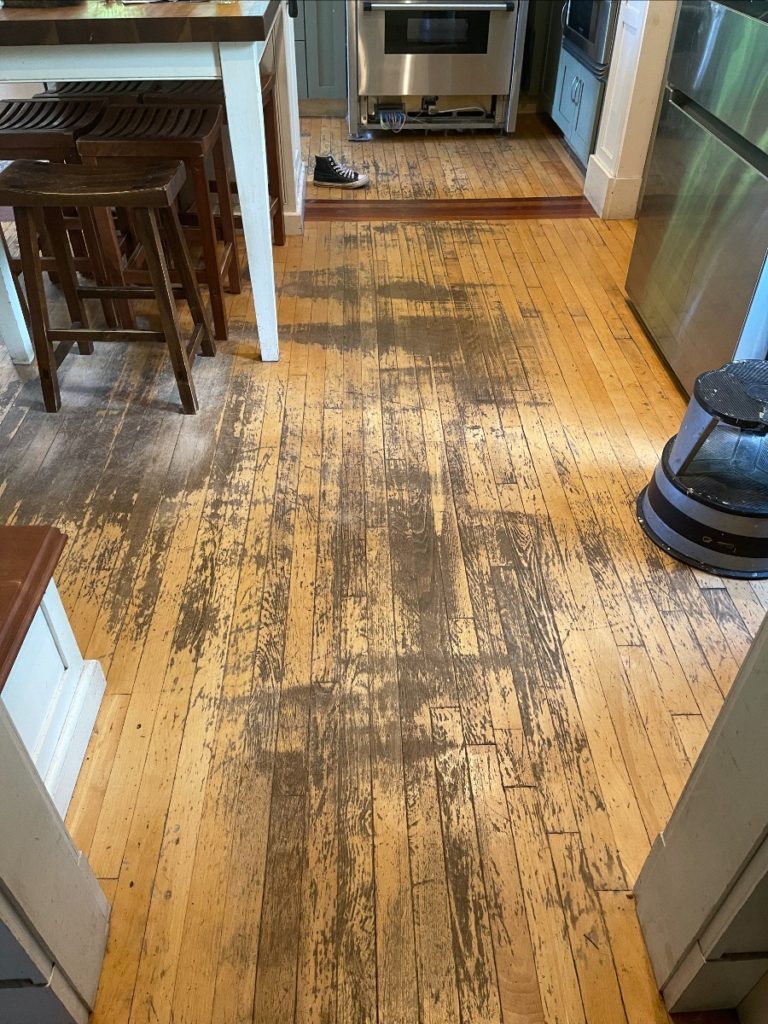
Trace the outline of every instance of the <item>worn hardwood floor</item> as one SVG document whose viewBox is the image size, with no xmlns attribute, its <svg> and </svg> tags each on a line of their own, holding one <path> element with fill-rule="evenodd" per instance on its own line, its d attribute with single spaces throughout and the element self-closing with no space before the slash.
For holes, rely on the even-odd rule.
<svg viewBox="0 0 768 1024">
<path fill-rule="evenodd" d="M 363 200 L 470 199 L 580 196 L 583 191 L 583 176 L 568 155 L 554 128 L 536 113 L 519 114 L 517 133 L 509 136 L 488 133 L 432 135 L 403 132 L 396 134 L 376 132 L 370 142 L 349 142 L 347 121 L 342 118 L 302 118 L 302 135 L 305 158 L 308 162 L 308 199 L 341 198 Z M 369 186 L 357 191 L 312 186 L 313 158 L 315 154 L 329 152 L 367 174 L 371 180 Z"/>
<path fill-rule="evenodd" d="M 109 688 L 67 821 L 113 902 L 111 934 L 94 1024 L 277 1024 L 342 1021 L 388 1024 L 662 1024 L 666 1019 L 649 972 L 629 889 L 686 778 L 768 604 L 768 587 L 701 577 L 657 552 L 636 526 L 632 503 L 682 414 L 683 403 L 621 297 L 633 226 L 585 219 L 474 224 L 317 223 L 276 251 L 284 358 L 277 364 L 261 364 L 244 298 L 233 301 L 233 340 L 194 368 L 202 412 L 182 417 L 168 360 L 158 349 L 105 346 L 63 364 L 61 414 L 44 414 L 36 380 L 21 385 L 4 356 L 0 364 L 1 521 L 55 523 L 70 537 L 57 581 L 83 650 L 104 663 Z"/>
</svg>

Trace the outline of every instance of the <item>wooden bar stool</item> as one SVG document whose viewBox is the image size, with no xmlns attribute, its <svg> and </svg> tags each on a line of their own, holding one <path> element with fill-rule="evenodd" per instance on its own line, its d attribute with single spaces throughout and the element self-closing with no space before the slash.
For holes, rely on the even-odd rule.
<svg viewBox="0 0 768 1024">
<path fill-rule="evenodd" d="M 192 414 L 199 408 L 190 369 L 199 346 L 204 355 L 214 355 L 213 329 L 204 306 L 174 204 L 185 179 L 184 164 L 164 161 L 138 173 L 134 167 L 104 168 L 16 161 L 0 174 L 0 204 L 14 208 L 32 337 L 38 364 L 45 408 L 52 413 L 61 407 L 57 370 L 74 343 L 89 352 L 94 342 L 111 341 L 128 342 L 148 340 L 167 344 L 184 411 Z M 151 287 L 79 284 L 61 210 L 74 206 L 85 224 L 97 208 L 129 210 L 144 249 Z M 84 298 L 110 299 L 155 298 L 163 330 L 91 329 Z M 71 322 L 70 328 L 52 328 L 43 282 L 38 235 L 40 213 L 55 256 Z M 182 339 L 170 277 L 168 256 L 172 260 L 195 326 L 186 344 Z M 101 254 L 90 252 L 91 261 L 97 263 Z M 85 237 L 97 238 L 94 230 Z"/>
<path fill-rule="evenodd" d="M 262 100 L 265 128 L 268 180 L 273 239 L 275 245 L 285 245 L 285 232 L 277 118 L 274 89 L 275 83 L 275 74 L 261 74 Z M 218 105 L 222 107 L 225 125 L 227 120 L 223 84 L 218 81 L 172 81 L 160 84 L 156 90 L 149 91 L 143 98 L 143 102 L 155 105 L 193 104 L 202 105 Z"/>
<path fill-rule="evenodd" d="M 229 179 L 223 144 L 221 107 L 175 106 L 169 107 L 118 107 L 108 109 L 92 131 L 78 140 L 78 150 L 85 164 L 104 165 L 118 161 L 122 165 L 131 165 L 137 160 L 150 167 L 157 160 L 182 159 L 185 164 L 194 189 L 197 220 L 202 250 L 203 266 L 197 278 L 209 288 L 216 338 L 227 339 L 227 324 L 224 293 L 225 278 L 230 292 L 238 293 L 242 291 Z M 218 255 L 216 230 L 205 161 L 212 156 L 219 199 L 223 253 Z"/>
<path fill-rule="evenodd" d="M 105 108 L 104 101 L 86 100 L 67 100 L 53 101 L 35 98 L 20 100 L 0 100 L 0 160 L 33 159 L 63 163 L 80 161 L 76 140 L 95 125 Z M 76 269 L 87 273 L 90 269 L 85 254 L 85 246 L 79 243 L 80 226 L 69 218 L 68 227 L 74 232 L 73 239 L 76 246 Z M 43 270 L 54 275 L 56 268 L 46 241 L 43 239 Z M 17 275 L 21 269 L 20 261 L 14 257 L 11 261 L 12 269 Z"/>
</svg>

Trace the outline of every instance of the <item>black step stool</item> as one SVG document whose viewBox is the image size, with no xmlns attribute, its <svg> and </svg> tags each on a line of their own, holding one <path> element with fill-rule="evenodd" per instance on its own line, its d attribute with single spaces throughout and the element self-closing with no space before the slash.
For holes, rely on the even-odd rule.
<svg viewBox="0 0 768 1024">
<path fill-rule="evenodd" d="M 679 560 L 715 575 L 739 578 L 758 579 L 768 577 L 768 362 L 764 360 L 743 360 L 703 374 L 697 379 L 692 397 L 679 433 L 668 442 L 651 481 L 637 499 L 638 520 L 647 535 L 662 549 Z"/>
</svg>

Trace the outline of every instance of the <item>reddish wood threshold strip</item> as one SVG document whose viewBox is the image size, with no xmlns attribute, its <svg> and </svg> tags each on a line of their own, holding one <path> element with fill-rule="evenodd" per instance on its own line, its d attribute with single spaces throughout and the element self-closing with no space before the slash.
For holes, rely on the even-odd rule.
<svg viewBox="0 0 768 1024">
<path fill-rule="evenodd" d="M 501 199 L 371 200 L 329 200 L 307 199 L 305 205 L 305 220 L 310 221 L 398 221 L 495 220 L 580 218 L 597 216 L 584 196 Z"/>
<path fill-rule="evenodd" d="M 551 219 L 595 217 L 595 212 L 583 195 L 557 197 L 530 197 L 511 199 L 399 200 L 326 200 L 308 199 L 305 203 L 305 220 L 310 221 L 413 221 Z M 0 222 L 13 222 L 13 212 L 10 208 L 0 207 Z"/>
</svg>

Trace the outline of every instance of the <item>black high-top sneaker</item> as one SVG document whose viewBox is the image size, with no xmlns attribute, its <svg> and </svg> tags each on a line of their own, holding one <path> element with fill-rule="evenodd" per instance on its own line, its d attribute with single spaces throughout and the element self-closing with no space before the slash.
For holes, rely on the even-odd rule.
<svg viewBox="0 0 768 1024">
<path fill-rule="evenodd" d="M 315 186 L 334 187 L 348 189 L 356 189 L 367 185 L 369 180 L 367 175 L 359 172 L 339 162 L 331 155 L 325 156 L 316 156 L 313 182 Z"/>
</svg>

